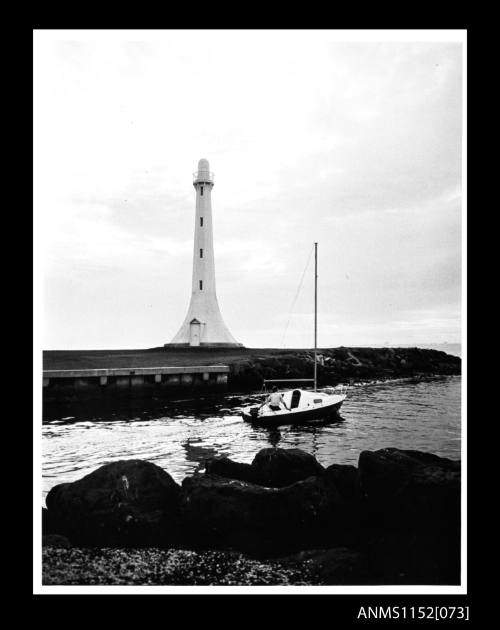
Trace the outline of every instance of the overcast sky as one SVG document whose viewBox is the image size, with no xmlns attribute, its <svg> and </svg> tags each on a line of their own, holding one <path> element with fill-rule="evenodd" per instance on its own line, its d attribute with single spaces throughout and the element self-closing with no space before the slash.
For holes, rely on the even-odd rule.
<svg viewBox="0 0 500 630">
<path fill-rule="evenodd" d="M 319 346 L 456 342 L 461 338 L 461 212 L 462 44 L 454 42 L 339 42 L 334 32 L 280 31 L 166 31 L 151 35 L 102 31 L 97 38 L 84 32 L 37 32 L 35 51 L 35 204 L 39 281 L 41 346 L 46 349 L 154 347 L 170 341 L 182 323 L 190 298 L 195 196 L 191 175 L 201 157 L 208 159 L 216 180 L 212 195 L 217 294 L 225 322 L 237 340 L 251 347 L 311 347 L 313 343 L 313 256 L 309 262 L 301 292 L 290 310 L 314 241 L 319 242 Z"/>
</svg>

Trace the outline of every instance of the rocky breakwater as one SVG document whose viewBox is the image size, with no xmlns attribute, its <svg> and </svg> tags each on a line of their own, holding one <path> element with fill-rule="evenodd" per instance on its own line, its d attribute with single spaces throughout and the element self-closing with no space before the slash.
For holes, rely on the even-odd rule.
<svg viewBox="0 0 500 630">
<path fill-rule="evenodd" d="M 330 349 L 319 349 L 318 354 L 317 378 L 320 386 L 344 383 L 350 380 L 405 378 L 417 376 L 444 375 L 457 375 L 461 373 L 461 359 L 441 351 L 417 348 L 384 348 L 341 347 Z M 305 350 L 264 350 L 258 351 L 248 350 L 249 354 L 228 362 L 231 370 L 229 384 L 233 390 L 238 391 L 261 387 L 263 379 L 291 379 L 312 378 L 314 356 L 313 351 Z"/>
<path fill-rule="evenodd" d="M 194 552 L 205 558 L 212 551 L 222 554 L 265 563 L 268 575 L 299 575 L 309 584 L 458 584 L 460 580 L 460 463 L 427 453 L 389 448 L 361 453 L 358 467 L 334 464 L 325 468 L 313 456 L 298 449 L 268 448 L 258 452 L 251 464 L 238 463 L 224 457 L 207 460 L 205 472 L 184 479 L 180 487 L 164 470 L 153 464 L 137 460 L 116 462 L 104 466 L 76 482 L 55 486 L 49 493 L 43 521 L 45 553 L 44 564 L 50 574 L 51 551 L 66 554 L 73 550 L 53 548 L 67 546 L 128 549 L 153 548 Z M 154 575 L 163 575 L 162 583 L 169 583 L 165 571 L 155 570 Z M 175 583 L 182 581 L 177 568 Z M 184 583 L 192 583 L 187 575 Z"/>
</svg>

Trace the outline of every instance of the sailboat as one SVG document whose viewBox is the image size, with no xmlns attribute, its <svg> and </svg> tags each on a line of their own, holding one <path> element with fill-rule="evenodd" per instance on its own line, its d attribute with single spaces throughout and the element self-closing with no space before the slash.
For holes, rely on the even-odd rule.
<svg viewBox="0 0 500 630">
<path fill-rule="evenodd" d="M 264 380 L 264 388 L 269 384 L 274 384 L 273 390 L 277 390 L 277 384 L 296 382 L 313 382 L 313 391 L 299 388 L 280 391 L 282 404 L 278 406 L 271 405 L 266 401 L 263 405 L 250 407 L 243 410 L 242 416 L 245 421 L 264 426 L 273 427 L 292 424 L 306 424 L 330 419 L 338 415 L 339 410 L 347 395 L 347 389 L 343 387 L 339 390 L 326 390 L 322 392 L 317 392 L 317 252 L 317 242 L 314 243 L 315 251 L 315 289 L 314 312 L 314 379 L 292 379 Z"/>
</svg>

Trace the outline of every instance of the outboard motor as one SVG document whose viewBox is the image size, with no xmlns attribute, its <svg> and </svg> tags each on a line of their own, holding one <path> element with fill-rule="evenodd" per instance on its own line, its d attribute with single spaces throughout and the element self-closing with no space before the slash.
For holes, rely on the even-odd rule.
<svg viewBox="0 0 500 630">
<path fill-rule="evenodd" d="M 250 415 L 252 418 L 253 419 L 257 419 L 258 417 L 259 407 L 252 407 L 250 410 Z"/>
</svg>

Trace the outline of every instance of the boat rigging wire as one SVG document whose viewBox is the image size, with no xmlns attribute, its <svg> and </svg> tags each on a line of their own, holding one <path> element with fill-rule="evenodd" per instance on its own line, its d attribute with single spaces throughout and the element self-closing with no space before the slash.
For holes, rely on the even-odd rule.
<svg viewBox="0 0 500 630">
<path fill-rule="evenodd" d="M 282 343 L 284 349 L 285 347 L 285 340 L 287 331 L 291 320 L 292 312 L 300 292 L 306 272 L 308 268 L 314 247 L 314 244 L 310 250 L 306 265 L 304 269 L 300 280 L 299 285 L 291 305 L 288 317 L 288 320 L 286 324 Z"/>
</svg>

